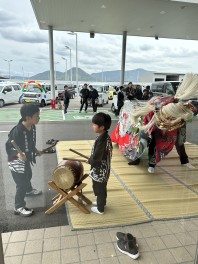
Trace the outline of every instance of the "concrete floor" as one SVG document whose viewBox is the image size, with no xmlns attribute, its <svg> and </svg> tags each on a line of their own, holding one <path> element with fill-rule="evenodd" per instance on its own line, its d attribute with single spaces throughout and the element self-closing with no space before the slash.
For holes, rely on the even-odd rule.
<svg viewBox="0 0 198 264">
<path fill-rule="evenodd" d="M 58 224 L 52 227 L 30 228 L 25 228 L 20 231 L 11 228 L 12 232 L 6 232 L 2 233 L 5 264 L 64 264 L 68 263 L 91 264 L 123 264 L 134 263 L 151 264 L 194 263 L 198 234 L 198 218 L 185 219 L 166 221 L 158 221 L 136 225 L 92 230 L 76 231 L 72 231 L 69 225 Z M 42 146 L 45 138 L 58 138 L 66 140 L 81 139 L 89 135 L 90 139 L 94 139 L 94 135 L 89 130 L 88 124 L 83 123 L 79 123 L 80 128 L 72 129 L 72 123 L 58 125 L 57 121 L 53 129 L 49 129 L 49 124 L 40 124 L 38 128 L 38 135 L 45 135 L 39 139 L 38 144 Z M 116 245 L 116 231 L 128 232 L 136 236 L 140 254 L 140 259 L 134 260 L 118 251 Z M 187 128 L 187 140 L 198 145 L 198 121 L 196 118 L 192 123 L 188 123 Z M 5 124 L 1 129 L 9 129 L 12 125 Z M 80 103 L 74 100 L 73 107 L 77 107 Z M 43 165 L 39 161 L 38 165 L 46 167 L 48 162 Z M 49 156 L 50 160 L 56 160 L 55 157 Z M 43 207 L 47 206 L 43 200 Z M 13 206 L 8 203 L 10 209 Z M 6 160 L 1 160 L 2 164 Z M 52 166 L 56 165 L 52 161 Z M 42 168 L 38 166 L 36 170 Z M 1 158 L 4 156 L 1 152 Z M 50 130 L 50 134 L 46 133 Z M 81 135 L 78 131 L 82 131 Z M 59 217 L 63 217 L 65 213 Z"/>
</svg>

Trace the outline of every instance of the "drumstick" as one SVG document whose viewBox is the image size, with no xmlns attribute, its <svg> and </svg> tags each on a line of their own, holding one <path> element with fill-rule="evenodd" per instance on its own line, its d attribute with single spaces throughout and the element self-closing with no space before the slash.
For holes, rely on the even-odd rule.
<svg viewBox="0 0 198 264">
<path fill-rule="evenodd" d="M 77 159 L 65 157 L 64 156 L 63 160 L 69 160 L 73 161 L 86 162 L 87 164 L 87 160 Z"/>
<path fill-rule="evenodd" d="M 14 140 L 11 140 L 12 145 L 14 146 L 18 153 L 21 153 L 19 154 L 24 155 L 20 148 L 16 143 Z"/>
<path fill-rule="evenodd" d="M 69 150 L 73 152 L 78 155 L 87 159 L 88 159 L 90 158 L 85 155 L 81 153 L 70 148 Z"/>
</svg>

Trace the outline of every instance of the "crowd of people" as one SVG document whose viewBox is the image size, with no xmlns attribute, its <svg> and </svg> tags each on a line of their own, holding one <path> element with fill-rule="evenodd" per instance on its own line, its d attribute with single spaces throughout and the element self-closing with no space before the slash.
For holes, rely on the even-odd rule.
<svg viewBox="0 0 198 264">
<path fill-rule="evenodd" d="M 115 89 L 114 95 L 117 95 L 117 107 L 116 116 L 118 116 L 123 105 L 125 100 L 148 100 L 153 97 L 153 93 L 150 91 L 150 87 L 148 85 L 142 92 L 142 87 L 139 85 L 133 85 L 133 83 L 131 82 L 129 82 L 125 90 L 124 86 L 117 87 L 113 88 Z"/>
</svg>

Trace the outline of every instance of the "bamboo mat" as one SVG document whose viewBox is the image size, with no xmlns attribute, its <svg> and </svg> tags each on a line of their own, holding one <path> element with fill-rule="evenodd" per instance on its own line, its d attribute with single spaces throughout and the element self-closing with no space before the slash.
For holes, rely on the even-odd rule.
<svg viewBox="0 0 198 264">
<path fill-rule="evenodd" d="M 128 161 L 120 152 L 116 144 L 114 145 L 111 174 L 108 184 L 108 193 L 107 204 L 104 215 L 98 215 L 93 213 L 87 214 L 82 213 L 78 208 L 74 206 L 69 202 L 66 203 L 68 213 L 68 217 L 73 230 L 82 229 L 101 228 L 134 224 L 156 220 L 175 219 L 185 217 L 198 217 L 198 146 L 187 143 L 186 150 L 189 156 L 191 164 L 195 166 L 195 169 L 189 169 L 180 165 L 179 158 L 174 149 L 164 160 L 160 162 L 156 168 L 156 173 L 150 175 L 147 171 L 147 153 L 144 153 L 139 166 L 128 166 Z M 64 157 L 77 158 L 82 158 L 68 150 L 71 148 L 82 153 L 87 156 L 90 156 L 91 148 L 94 141 L 85 141 L 61 141 L 56 145 L 57 153 L 57 158 L 59 163 Z M 94 201 L 95 199 L 92 189 L 91 179 L 87 178 L 84 182 L 88 184 L 83 191 L 85 196 Z M 90 166 L 84 163 L 84 173 L 88 173 Z"/>
</svg>

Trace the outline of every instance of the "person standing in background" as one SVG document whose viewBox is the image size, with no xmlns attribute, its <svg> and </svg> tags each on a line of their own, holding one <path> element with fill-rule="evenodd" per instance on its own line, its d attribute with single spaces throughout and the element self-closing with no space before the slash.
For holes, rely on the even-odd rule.
<svg viewBox="0 0 198 264">
<path fill-rule="evenodd" d="M 81 100 L 81 105 L 79 113 L 81 113 L 82 110 L 84 105 L 85 105 L 85 112 L 87 112 L 88 105 L 89 91 L 87 87 L 87 84 L 84 84 L 84 85 L 80 92 Z"/>
<path fill-rule="evenodd" d="M 96 99 L 98 99 L 99 95 L 97 90 L 95 88 L 94 89 L 92 85 L 89 85 L 90 91 L 90 97 L 93 109 L 94 114 L 96 111 L 97 113 L 97 108 Z"/>
<path fill-rule="evenodd" d="M 120 86 L 119 91 L 117 95 L 117 106 L 118 108 L 116 112 L 116 116 L 120 116 L 119 115 L 121 109 L 124 104 L 124 95 L 123 91 L 124 87 L 122 86 Z"/>
<path fill-rule="evenodd" d="M 64 114 L 68 113 L 67 112 L 67 108 L 68 108 L 71 96 L 70 91 L 69 93 L 68 87 L 66 84 L 64 87 L 65 92 L 64 90 Z"/>
</svg>

